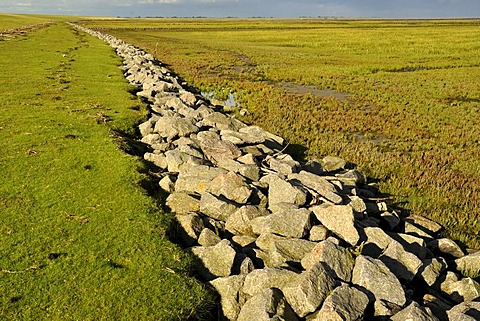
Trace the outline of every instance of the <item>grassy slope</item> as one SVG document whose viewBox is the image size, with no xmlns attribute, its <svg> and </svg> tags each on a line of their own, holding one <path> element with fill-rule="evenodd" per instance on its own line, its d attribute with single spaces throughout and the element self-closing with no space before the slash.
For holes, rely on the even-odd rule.
<svg viewBox="0 0 480 321">
<path fill-rule="evenodd" d="M 15 14 L 4 14 L 0 13 L 0 32 L 3 30 L 13 29 L 14 28 L 39 24 L 50 21 L 52 20 L 45 16 L 21 15 Z"/>
<path fill-rule="evenodd" d="M 388 21 L 256 20 L 134 20 L 94 21 L 89 25 L 102 28 L 155 54 L 189 82 L 205 90 L 236 91 L 238 100 L 252 112 L 246 121 L 254 122 L 280 134 L 294 143 L 307 146 L 309 155 L 318 156 L 329 154 L 339 155 L 357 164 L 370 175 L 380 180 L 381 190 L 396 195 L 396 200 L 412 212 L 430 217 L 443 224 L 450 236 L 476 248 L 480 248 L 480 177 L 479 148 L 480 124 L 478 120 L 480 49 L 476 40 L 479 21 Z M 277 84 L 285 81 L 316 86 L 321 89 L 329 88 L 352 94 L 349 101 L 287 93 Z"/>
<path fill-rule="evenodd" d="M 0 42 L 0 84 L 2 91 L 0 98 L 0 282 L 0 319 L 33 320 L 185 320 L 190 316 L 201 317 L 211 301 L 210 295 L 194 280 L 187 277 L 191 260 L 164 237 L 170 218 L 158 211 L 154 203 L 137 185 L 143 177 L 136 171 L 143 166 L 138 160 L 120 151 L 111 138 L 110 125 L 127 132 L 145 115 L 135 107 L 139 102 L 127 93 L 128 88 L 117 65 L 121 62 L 107 45 L 91 37 L 76 33 L 63 23 L 12 40 Z M 114 119 L 110 124 L 97 123 L 100 113 Z"/>
</svg>

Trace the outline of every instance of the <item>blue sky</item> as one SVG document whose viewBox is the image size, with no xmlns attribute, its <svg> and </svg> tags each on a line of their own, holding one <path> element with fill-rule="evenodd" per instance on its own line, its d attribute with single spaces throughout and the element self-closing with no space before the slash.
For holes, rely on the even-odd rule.
<svg viewBox="0 0 480 321">
<path fill-rule="evenodd" d="M 0 0 L 0 12 L 27 13 L 115 16 L 176 16 L 239 17 L 289 17 L 312 16 L 363 17 L 406 18 L 450 18 L 480 17 L 480 0 L 335 0 L 301 0 L 297 1 L 287 0 L 129 0 Z"/>
</svg>

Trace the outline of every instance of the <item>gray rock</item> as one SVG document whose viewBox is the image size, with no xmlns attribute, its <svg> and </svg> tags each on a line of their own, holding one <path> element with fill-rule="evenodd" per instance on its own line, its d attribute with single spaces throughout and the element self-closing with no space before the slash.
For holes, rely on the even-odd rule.
<svg viewBox="0 0 480 321">
<path fill-rule="evenodd" d="M 440 288 L 443 292 L 447 294 L 450 299 L 458 303 L 465 301 L 470 301 L 476 299 L 480 296 L 480 284 L 470 278 L 464 278 L 459 280 L 453 272 L 448 271 L 445 280 L 440 284 Z"/>
<path fill-rule="evenodd" d="M 336 283 L 334 279 L 326 268 L 323 263 L 317 263 L 305 272 L 304 272 L 293 282 L 288 284 L 282 289 L 287 300 L 287 301 L 298 316 L 303 317 L 310 313 L 314 312 L 320 306 L 327 296 L 334 288 Z"/>
<path fill-rule="evenodd" d="M 197 133 L 197 138 L 199 142 L 200 142 L 204 140 L 220 140 L 220 135 L 214 131 L 209 130 L 207 131 L 201 131 Z"/>
<path fill-rule="evenodd" d="M 186 104 L 190 106 L 194 106 L 197 101 L 197 100 L 196 96 L 192 93 L 188 92 L 185 92 L 181 94 L 179 98 Z"/>
<path fill-rule="evenodd" d="M 428 233 L 433 235 L 436 234 L 442 230 L 442 226 L 439 224 L 427 218 L 421 216 L 415 215 L 410 215 L 409 217 L 405 218 L 405 221 L 417 226 L 421 229 L 425 230 Z"/>
<path fill-rule="evenodd" d="M 220 134 L 223 140 L 231 141 L 232 143 L 241 145 L 244 144 L 254 144 L 263 143 L 265 140 L 265 138 L 261 136 L 258 136 L 247 133 L 243 133 L 238 131 L 226 130 L 221 130 Z"/>
<path fill-rule="evenodd" d="M 148 134 L 141 139 L 141 142 L 149 145 L 153 145 L 162 143 L 163 141 L 162 137 L 158 134 L 156 134 L 150 133 L 152 134 Z"/>
<path fill-rule="evenodd" d="M 418 256 L 422 260 L 426 258 L 427 254 L 427 249 L 425 240 L 419 237 L 411 235 L 400 233 L 389 233 L 389 235 L 401 244 L 408 251 Z"/>
<path fill-rule="evenodd" d="M 374 306 L 376 315 L 385 315 L 385 312 L 379 301 L 383 300 L 402 307 L 406 304 L 406 296 L 403 288 L 400 282 L 382 261 L 372 258 L 366 256 L 360 255 L 356 259 L 352 277 L 352 283 L 363 287 L 367 290 L 372 293 L 375 300 Z"/>
<path fill-rule="evenodd" d="M 343 201 L 342 196 L 338 195 L 335 186 L 330 182 L 323 177 L 304 171 L 299 172 L 301 173 L 296 174 L 292 174 L 288 175 L 288 179 L 292 182 L 297 182 L 318 194 L 334 204 L 341 204 Z"/>
<path fill-rule="evenodd" d="M 256 238 L 255 237 L 240 235 L 236 235 L 232 237 L 232 241 L 240 246 L 244 248 L 252 245 L 256 240 Z"/>
<path fill-rule="evenodd" d="M 202 246 L 206 247 L 210 246 L 214 246 L 221 242 L 221 238 L 211 230 L 207 228 L 203 229 L 198 238 L 198 243 Z"/>
<path fill-rule="evenodd" d="M 268 268 L 254 270 L 246 276 L 246 277 L 242 291 L 246 294 L 250 296 L 254 296 L 264 290 L 273 287 L 281 289 L 286 285 L 294 281 L 298 278 L 299 274 L 288 270 L 275 268 L 270 268 L 266 267 Z"/>
<path fill-rule="evenodd" d="M 321 225 L 315 225 L 310 229 L 309 236 L 309 240 L 311 241 L 318 242 L 323 241 L 327 239 L 329 235 L 329 231 L 328 230 L 325 226 Z"/>
<path fill-rule="evenodd" d="M 178 214 L 174 216 L 179 224 L 179 228 L 177 232 L 180 239 L 188 246 L 190 246 L 197 242 L 198 237 L 205 226 L 201 218 L 196 214 Z"/>
<path fill-rule="evenodd" d="M 165 191 L 169 193 L 173 193 L 175 190 L 175 185 L 176 177 L 175 177 L 172 175 L 167 175 L 161 179 L 159 183 L 159 186 Z"/>
<path fill-rule="evenodd" d="M 281 203 L 290 203 L 301 206 L 305 204 L 307 200 L 307 195 L 308 193 L 304 190 L 296 186 L 294 186 L 288 182 L 278 177 L 279 176 L 270 175 L 269 180 L 269 188 L 268 192 L 269 202 L 269 208 L 276 204 Z"/>
<path fill-rule="evenodd" d="M 404 321 L 408 320 L 423 321 L 438 321 L 440 320 L 436 317 L 429 311 L 415 302 L 413 302 L 402 310 L 391 317 L 391 321 Z"/>
<path fill-rule="evenodd" d="M 403 246 L 397 241 L 392 241 L 383 252 L 379 259 L 399 278 L 405 280 L 410 281 L 414 278 L 418 271 L 423 265 L 422 261 L 415 255 L 405 250 Z"/>
<path fill-rule="evenodd" d="M 297 173 L 300 169 L 300 163 L 294 160 L 290 155 L 282 154 L 280 155 L 275 156 L 277 157 L 267 157 L 265 161 L 266 161 L 271 169 L 276 172 L 283 175 L 289 175 L 287 174 Z"/>
<path fill-rule="evenodd" d="M 469 302 L 464 302 L 454 307 L 448 311 L 448 317 L 450 321 L 475 321 L 480 320 L 480 302 L 471 301 Z"/>
<path fill-rule="evenodd" d="M 390 230 L 392 230 L 399 225 L 401 221 L 397 213 L 393 212 L 384 212 L 380 214 L 380 219 L 387 224 Z"/>
<path fill-rule="evenodd" d="M 141 124 L 138 126 L 142 137 L 144 137 L 148 135 L 153 133 L 154 123 L 157 120 L 150 119 L 145 122 Z"/>
<path fill-rule="evenodd" d="M 228 130 L 237 131 L 246 126 L 246 125 L 239 121 L 223 114 L 218 112 L 213 112 L 198 123 L 196 124 L 200 127 L 211 127 L 215 128 L 219 130 Z"/>
<path fill-rule="evenodd" d="M 197 158 L 190 155 L 177 150 L 171 150 L 166 152 L 165 153 L 168 170 L 171 173 L 177 173 L 179 172 L 181 167 L 186 164 L 195 165 L 202 165 L 204 161 L 198 158 Z"/>
<path fill-rule="evenodd" d="M 200 211 L 204 214 L 208 216 L 217 220 L 223 221 L 227 221 L 229 217 L 239 209 L 236 205 L 223 200 L 217 197 L 212 194 L 206 192 L 202 194 L 200 202 Z"/>
<path fill-rule="evenodd" d="M 344 168 L 346 164 L 346 162 L 342 159 L 338 157 L 330 156 L 326 156 L 321 160 L 322 168 L 327 172 L 331 172 L 339 170 Z"/>
<path fill-rule="evenodd" d="M 266 213 L 260 210 L 255 206 L 246 205 L 248 206 L 243 206 L 234 213 L 227 219 L 225 227 L 228 231 L 235 235 L 254 236 L 253 230 L 251 224 L 251 220 L 266 215 Z"/>
<path fill-rule="evenodd" d="M 172 117 L 166 116 L 168 117 L 163 117 L 158 120 L 155 125 L 154 131 L 167 139 L 167 140 L 171 140 L 177 136 L 181 137 L 185 137 L 190 135 L 190 134 L 198 132 L 199 128 L 193 124 L 191 120 L 184 118 L 176 117 Z"/>
<path fill-rule="evenodd" d="M 461 248 L 452 240 L 447 238 L 443 238 L 439 239 L 436 239 L 428 243 L 428 246 L 434 250 L 435 251 L 452 256 L 456 258 L 460 258 L 464 256 L 465 255 Z"/>
<path fill-rule="evenodd" d="M 478 251 L 478 252 L 464 256 L 455 260 L 456 268 L 457 270 L 465 276 L 469 277 L 476 278 L 480 276 L 480 251 Z"/>
<path fill-rule="evenodd" d="M 240 311 L 237 321 L 253 321 L 251 320 L 260 321 L 297 321 L 298 319 L 285 299 L 282 292 L 276 288 L 265 289 L 247 301 Z"/>
<path fill-rule="evenodd" d="M 281 240 L 285 240 L 287 238 L 270 233 L 266 233 L 259 236 L 256 240 L 256 246 L 261 249 L 265 251 L 273 251 L 274 247 L 274 242 Z"/>
<path fill-rule="evenodd" d="M 166 201 L 166 205 L 170 208 L 172 212 L 179 214 L 186 214 L 194 212 L 199 212 L 200 208 L 200 201 L 198 198 L 188 194 L 184 192 L 175 192 L 168 196 Z"/>
<path fill-rule="evenodd" d="M 416 236 L 427 240 L 431 240 L 434 239 L 433 234 L 433 233 L 424 229 L 420 227 L 415 224 L 405 221 L 405 233 L 408 234 Z"/>
<path fill-rule="evenodd" d="M 233 172 L 227 172 L 229 173 L 219 175 L 209 183 L 207 187 L 207 191 L 214 195 L 218 196 L 222 195 L 226 198 L 239 204 L 246 204 L 248 200 L 252 194 L 252 190 L 242 177 L 237 174 Z"/>
<path fill-rule="evenodd" d="M 355 321 L 364 320 L 365 311 L 369 302 L 368 296 L 361 291 L 347 285 L 343 285 L 336 288 L 325 300 L 320 310 L 306 318 L 307 321 L 324 321 L 328 320 L 337 321 Z"/>
<path fill-rule="evenodd" d="M 221 158 L 233 159 L 237 158 L 242 155 L 241 151 L 233 143 L 226 141 L 217 140 L 211 139 L 205 139 L 200 142 L 200 146 L 202 150 L 208 159 L 215 163 L 217 163 Z"/>
<path fill-rule="evenodd" d="M 223 169 L 201 165 L 199 166 L 183 166 L 180 171 L 180 172 L 176 181 L 175 188 L 176 191 L 183 191 L 201 194 L 205 192 L 208 185 L 211 181 L 220 175 L 228 173 Z"/>
<path fill-rule="evenodd" d="M 335 276 L 345 282 L 350 282 L 355 261 L 352 255 L 349 251 L 327 239 L 324 241 L 317 244 L 301 261 L 302 267 L 308 269 L 317 263 L 322 262 L 329 266 L 329 267 L 335 274 Z"/>
<path fill-rule="evenodd" d="M 183 153 L 190 155 L 199 159 L 203 159 L 204 157 L 203 153 L 193 146 L 189 145 L 182 145 L 178 147 L 177 150 Z"/>
<path fill-rule="evenodd" d="M 166 169 L 168 166 L 167 159 L 165 155 L 161 154 L 145 153 L 144 155 L 144 159 L 147 161 L 151 162 L 156 166 L 162 169 Z"/>
<path fill-rule="evenodd" d="M 323 173 L 323 169 L 321 164 L 318 160 L 314 159 L 310 160 L 309 159 L 306 163 L 302 165 L 302 169 L 307 172 L 317 175 L 322 175 Z"/>
<path fill-rule="evenodd" d="M 382 229 L 378 227 L 364 227 L 363 231 L 366 237 L 366 239 L 362 248 L 362 254 L 375 258 L 378 258 L 391 242 L 396 241 Z"/>
<path fill-rule="evenodd" d="M 241 129 L 240 127 L 239 132 L 253 136 L 257 137 L 261 137 L 265 140 L 271 140 L 279 144 L 279 145 L 283 145 L 284 144 L 284 140 L 280 137 L 270 133 L 261 128 L 257 126 L 247 126 L 242 128 Z"/>
<path fill-rule="evenodd" d="M 258 165 L 257 160 L 256 160 L 254 155 L 249 153 L 246 154 L 238 158 L 237 157 L 237 161 L 243 164 L 248 165 Z"/>
<path fill-rule="evenodd" d="M 273 267 L 289 266 L 296 262 L 298 266 L 304 257 L 304 256 L 311 252 L 314 247 L 315 247 L 316 243 L 305 240 L 299 239 L 285 239 L 273 240 L 273 245 L 269 250 L 268 254 L 268 258 L 264 260 L 266 265 L 266 266 Z"/>
<path fill-rule="evenodd" d="M 447 313 L 447 311 L 451 309 L 453 307 L 438 295 L 436 296 L 432 294 L 426 294 L 423 298 L 423 305 L 427 308 L 441 321 L 448 321 L 449 319 Z"/>
<path fill-rule="evenodd" d="M 433 258 L 427 259 L 423 261 L 423 266 L 420 270 L 417 276 L 424 280 L 429 286 L 433 285 L 439 280 L 440 276 L 447 267 L 447 263 L 443 258 L 439 257 L 440 258 Z"/>
<path fill-rule="evenodd" d="M 231 243 L 227 240 L 223 240 L 214 246 L 204 247 L 195 247 L 191 248 L 191 252 L 196 256 L 199 262 L 196 266 L 197 271 L 202 277 L 208 281 L 212 280 L 218 277 L 226 277 L 230 275 L 234 262 L 236 254 L 235 250 L 232 248 Z"/>
<path fill-rule="evenodd" d="M 258 181 L 260 178 L 260 168 L 255 164 L 243 164 L 239 162 L 232 159 L 224 158 L 220 158 L 222 159 L 218 159 L 217 166 L 225 169 L 239 174 L 246 178 L 247 178 L 253 181 Z M 241 158 L 237 159 L 238 160 Z"/>
<path fill-rule="evenodd" d="M 357 244 L 360 238 L 359 234 L 354 225 L 354 215 L 353 210 L 350 206 L 342 205 L 338 205 L 326 206 L 323 205 L 319 206 L 315 206 L 311 208 L 317 218 L 321 223 L 323 225 L 342 239 L 353 246 Z"/>
<path fill-rule="evenodd" d="M 254 233 L 258 235 L 266 233 L 272 233 L 287 237 L 298 238 L 304 237 L 307 233 L 311 226 L 311 220 L 312 212 L 304 208 L 297 209 L 273 213 L 273 214 L 256 218 L 251 221 L 251 225 Z"/>
<path fill-rule="evenodd" d="M 220 304 L 221 308 L 220 312 L 220 320 L 226 320 L 233 321 L 237 320 L 238 315 L 240 312 L 240 305 L 238 299 L 245 277 L 246 276 L 236 275 L 234 276 L 219 278 L 209 282 L 220 296 Z"/>
</svg>

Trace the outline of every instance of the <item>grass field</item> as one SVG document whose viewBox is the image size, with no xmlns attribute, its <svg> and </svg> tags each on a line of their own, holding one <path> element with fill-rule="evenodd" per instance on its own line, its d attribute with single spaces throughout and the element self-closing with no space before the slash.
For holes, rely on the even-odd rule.
<svg viewBox="0 0 480 321">
<path fill-rule="evenodd" d="M 58 21 L 52 25 L 0 43 L 0 196 L 0 320 L 206 320 L 213 301 L 211 293 L 190 276 L 192 260 L 165 237 L 171 221 L 169 216 L 159 211 L 155 202 L 139 185 L 145 178 L 143 163 L 119 149 L 114 132 L 119 131 L 134 134 L 134 125 L 146 117 L 145 111 L 138 100 L 129 94 L 129 88 L 118 66 L 121 62 L 110 47 L 97 39 L 75 31 L 64 22 Z M 1 15 L 0 30 L 37 23 L 29 17 L 16 16 L 6 19 Z"/>
<path fill-rule="evenodd" d="M 409 212 L 430 217 L 445 226 L 447 235 L 471 247 L 480 248 L 480 120 L 478 116 L 480 99 L 480 46 L 478 42 L 479 20 L 401 21 L 296 20 L 174 19 L 117 20 L 113 21 L 90 21 L 85 25 L 113 34 L 154 54 L 191 84 L 204 91 L 215 91 L 221 98 L 234 91 L 238 103 L 250 112 L 245 121 L 258 124 L 285 137 L 292 143 L 308 147 L 307 156 L 339 155 L 356 164 L 370 176 L 378 180 L 382 191 L 393 195 L 396 203 Z"/>
</svg>

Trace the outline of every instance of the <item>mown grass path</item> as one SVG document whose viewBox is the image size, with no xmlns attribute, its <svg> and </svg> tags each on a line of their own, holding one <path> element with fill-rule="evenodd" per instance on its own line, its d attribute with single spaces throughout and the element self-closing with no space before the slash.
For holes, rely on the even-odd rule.
<svg viewBox="0 0 480 321">
<path fill-rule="evenodd" d="M 191 260 L 164 236 L 170 219 L 156 208 L 155 202 L 140 188 L 142 162 L 118 149 L 112 137 L 112 128 L 131 133 L 135 124 L 144 117 L 144 111 L 138 106 L 139 102 L 128 93 L 129 88 L 117 66 L 121 63 L 111 48 L 98 40 L 73 30 L 65 22 L 58 22 L 52 26 L 32 32 L 28 36 L 0 42 L 0 320 L 184 320 L 196 318 L 204 319 L 204 314 L 212 302 L 210 294 L 196 281 L 188 276 Z"/>
</svg>

